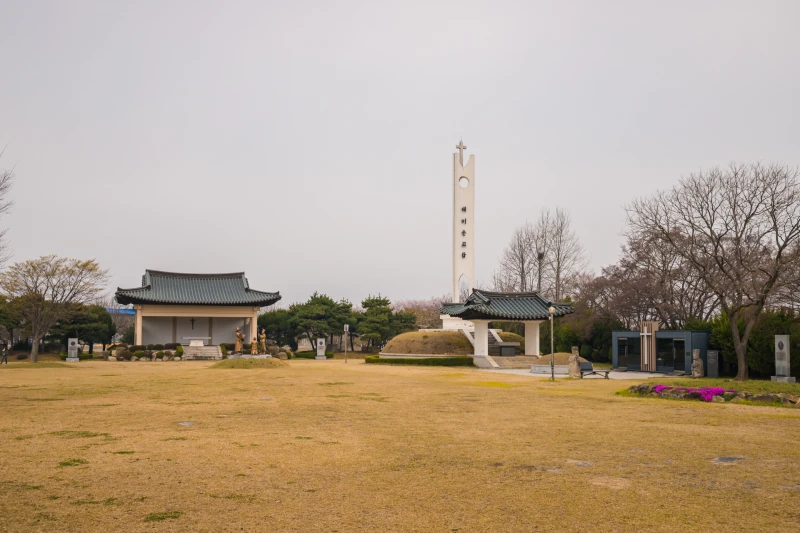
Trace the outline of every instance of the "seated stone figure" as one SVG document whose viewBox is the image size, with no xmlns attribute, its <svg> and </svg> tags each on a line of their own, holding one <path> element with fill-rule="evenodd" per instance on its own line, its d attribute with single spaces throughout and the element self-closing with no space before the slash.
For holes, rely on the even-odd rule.
<svg viewBox="0 0 800 533">
<path fill-rule="evenodd" d="M 574 378 L 581 378 L 579 351 L 577 347 L 572 347 L 572 352 L 570 356 L 568 361 L 568 365 L 569 377 Z"/>
<path fill-rule="evenodd" d="M 700 352 L 698 348 L 693 351 L 693 356 L 691 368 L 693 378 L 700 378 L 704 377 L 704 366 L 703 362 L 700 358 Z"/>
</svg>

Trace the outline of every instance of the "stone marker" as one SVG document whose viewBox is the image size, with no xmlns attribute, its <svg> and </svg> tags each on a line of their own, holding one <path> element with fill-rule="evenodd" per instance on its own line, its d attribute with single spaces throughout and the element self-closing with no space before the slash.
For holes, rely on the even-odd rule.
<svg viewBox="0 0 800 533">
<path fill-rule="evenodd" d="M 326 343 L 324 338 L 318 338 L 317 341 L 316 355 L 315 360 L 326 360 L 326 353 L 325 355 L 326 348 Z"/>
<path fill-rule="evenodd" d="M 701 378 L 705 375 L 703 362 L 700 358 L 700 349 L 692 349 L 692 362 L 691 369 L 693 378 Z"/>
<path fill-rule="evenodd" d="M 790 376 L 790 335 L 775 335 L 775 357 L 776 375 L 771 377 L 772 381 L 791 383 L 796 383 L 796 378 Z"/>
<path fill-rule="evenodd" d="M 78 353 L 78 338 L 69 338 L 68 341 L 68 356 L 66 360 L 68 362 L 79 362 Z"/>
<path fill-rule="evenodd" d="M 707 377 L 712 378 L 719 378 L 719 352 L 716 350 L 707 350 L 707 367 L 706 369 Z"/>
<path fill-rule="evenodd" d="M 572 346 L 572 353 L 569 359 L 568 366 L 569 378 L 576 378 L 580 379 L 582 377 L 580 367 L 579 350 L 577 346 Z"/>
</svg>

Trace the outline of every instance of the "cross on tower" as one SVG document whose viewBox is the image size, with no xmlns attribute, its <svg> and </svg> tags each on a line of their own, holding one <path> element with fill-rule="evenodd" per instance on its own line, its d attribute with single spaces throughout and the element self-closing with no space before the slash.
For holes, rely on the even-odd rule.
<svg viewBox="0 0 800 533">
<path fill-rule="evenodd" d="M 455 146 L 459 151 L 459 155 L 460 163 L 463 167 L 463 151 L 468 147 L 463 144 L 463 140 L 460 140 L 459 144 Z"/>
</svg>

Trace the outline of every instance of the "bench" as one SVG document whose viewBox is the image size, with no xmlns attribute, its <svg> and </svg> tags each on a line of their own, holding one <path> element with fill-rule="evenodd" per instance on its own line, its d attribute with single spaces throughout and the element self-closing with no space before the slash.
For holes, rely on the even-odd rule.
<svg viewBox="0 0 800 533">
<path fill-rule="evenodd" d="M 591 368 L 593 369 L 581 369 L 581 380 L 585 376 L 591 375 L 595 375 L 602 376 L 606 379 L 609 379 L 609 374 L 613 369 L 597 369 Z"/>
</svg>

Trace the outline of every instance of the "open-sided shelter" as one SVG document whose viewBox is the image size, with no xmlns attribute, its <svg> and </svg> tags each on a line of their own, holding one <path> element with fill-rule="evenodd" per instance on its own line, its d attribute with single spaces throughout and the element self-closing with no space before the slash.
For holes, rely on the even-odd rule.
<svg viewBox="0 0 800 533">
<path fill-rule="evenodd" d="M 235 330 L 237 326 L 246 334 L 246 344 L 257 335 L 257 321 L 259 310 L 278 301 L 281 297 L 279 292 L 267 292 L 251 289 L 244 273 L 210 274 L 180 273 L 146 270 L 140 287 L 128 289 L 118 288 L 114 297 L 121 304 L 132 304 L 135 311 L 135 345 L 172 343 L 189 344 L 191 340 L 202 341 L 204 345 L 215 345 L 235 342 Z"/>
</svg>

